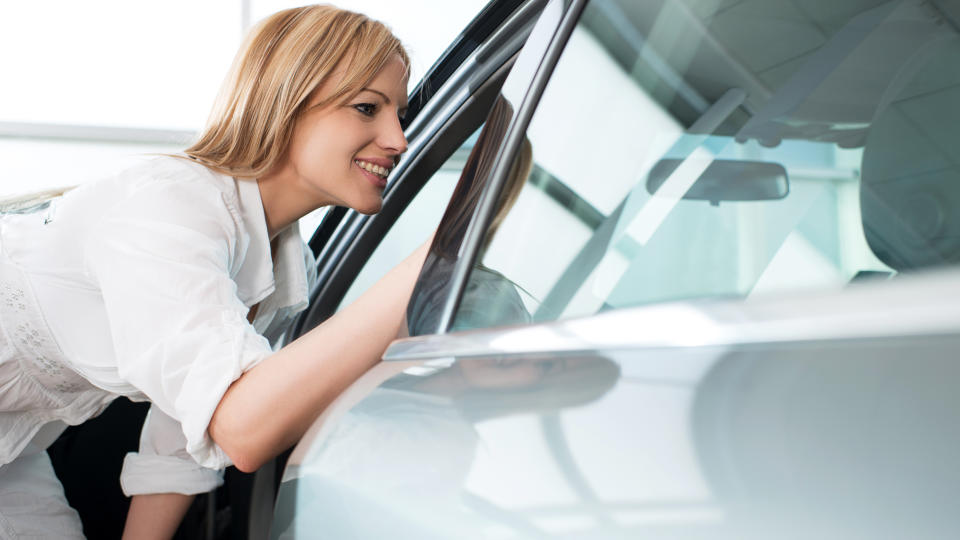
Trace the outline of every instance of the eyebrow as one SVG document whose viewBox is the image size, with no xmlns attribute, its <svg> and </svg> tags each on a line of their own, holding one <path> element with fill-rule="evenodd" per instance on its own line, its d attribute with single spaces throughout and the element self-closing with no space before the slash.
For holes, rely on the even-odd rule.
<svg viewBox="0 0 960 540">
<path fill-rule="evenodd" d="M 382 92 L 368 87 L 365 87 L 360 90 L 363 91 L 368 91 L 379 95 L 384 99 L 386 104 L 391 104 L 391 99 L 387 95 Z M 402 109 L 400 110 L 408 109 L 408 106 Z"/>
</svg>

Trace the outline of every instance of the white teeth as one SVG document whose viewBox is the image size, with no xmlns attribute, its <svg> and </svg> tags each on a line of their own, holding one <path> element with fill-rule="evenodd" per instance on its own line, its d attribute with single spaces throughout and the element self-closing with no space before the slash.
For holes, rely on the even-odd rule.
<svg viewBox="0 0 960 540">
<path fill-rule="evenodd" d="M 372 173 L 385 178 L 389 174 L 390 170 L 386 168 L 370 163 L 360 160 L 355 160 L 356 164 L 365 170 Z"/>
</svg>

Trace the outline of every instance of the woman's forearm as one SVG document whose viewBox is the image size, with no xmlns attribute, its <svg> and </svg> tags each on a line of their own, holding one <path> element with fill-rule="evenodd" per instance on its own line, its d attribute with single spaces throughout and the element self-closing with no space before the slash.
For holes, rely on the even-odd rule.
<svg viewBox="0 0 960 540">
<path fill-rule="evenodd" d="M 404 319 L 406 306 L 427 251 L 428 242 L 386 275 L 352 304 L 248 371 L 231 385 L 217 407 L 209 426 L 210 435 L 232 460 L 238 469 L 249 472 L 297 442 L 315 418 L 342 391 L 367 370 L 378 362 L 389 343 L 397 337 Z"/>
<path fill-rule="evenodd" d="M 186 495 L 174 493 L 165 493 L 161 494 L 136 495 L 132 498 L 123 533 L 123 540 L 169 540 L 176 532 L 178 527 L 194 498 L 194 495 Z"/>
</svg>

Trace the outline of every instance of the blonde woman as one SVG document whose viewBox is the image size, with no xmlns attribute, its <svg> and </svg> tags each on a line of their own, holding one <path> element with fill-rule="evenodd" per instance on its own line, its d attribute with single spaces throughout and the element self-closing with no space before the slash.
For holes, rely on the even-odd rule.
<svg viewBox="0 0 960 540">
<path fill-rule="evenodd" d="M 219 470 L 231 464 L 250 472 L 297 441 L 317 414 L 349 383 L 377 362 L 387 344 L 404 329 L 404 308 L 426 251 L 421 247 L 353 304 L 276 353 L 265 337 L 305 307 L 308 291 L 304 253 L 296 220 L 324 205 L 344 205 L 366 213 L 378 212 L 387 175 L 407 146 L 399 121 L 405 112 L 409 60 L 400 42 L 381 24 L 354 13 L 327 6 L 309 6 L 276 13 L 255 27 L 242 47 L 203 134 L 182 156 L 159 157 L 115 177 L 78 187 L 41 212 L 4 216 L 0 227 L 0 537 L 82 537 L 77 516 L 68 506 L 43 450 L 65 426 L 96 416 L 117 395 L 152 402 L 138 453 L 127 456 L 120 482 L 133 498 L 125 532 L 127 538 L 170 538 L 193 495 L 219 485 Z"/>
</svg>

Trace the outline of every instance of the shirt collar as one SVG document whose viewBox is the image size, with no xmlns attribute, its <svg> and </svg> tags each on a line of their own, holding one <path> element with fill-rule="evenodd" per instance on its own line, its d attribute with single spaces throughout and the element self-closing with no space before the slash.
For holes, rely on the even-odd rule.
<svg viewBox="0 0 960 540">
<path fill-rule="evenodd" d="M 257 303 L 272 295 L 268 303 L 271 310 L 289 308 L 293 311 L 300 311 L 307 305 L 308 289 L 303 245 L 297 221 L 277 235 L 276 262 L 272 258 L 269 235 L 259 189 L 256 181 L 235 179 L 243 227 L 249 238 L 240 267 L 234 278 L 238 288 L 237 294 L 247 307 Z M 263 305 L 258 312 L 262 312 L 269 306 Z"/>
</svg>

